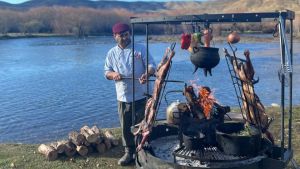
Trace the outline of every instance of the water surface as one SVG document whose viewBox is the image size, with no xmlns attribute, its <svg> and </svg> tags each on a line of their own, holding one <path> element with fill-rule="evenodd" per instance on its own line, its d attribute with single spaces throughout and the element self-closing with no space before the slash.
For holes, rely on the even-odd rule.
<svg viewBox="0 0 300 169">
<path fill-rule="evenodd" d="M 119 126 L 114 83 L 105 79 L 103 75 L 103 66 L 106 52 L 115 45 L 112 37 L 95 37 L 83 39 L 69 38 L 56 38 L 13 39 L 0 41 L 0 143 L 42 143 L 54 141 L 58 139 L 66 138 L 68 133 L 73 130 L 77 130 L 84 125 L 97 125 L 104 128 Z M 269 43 L 260 42 L 235 45 L 238 49 L 238 56 L 242 57 L 243 50 L 249 48 L 252 53 L 251 55 L 256 72 L 256 76 L 261 81 L 254 87 L 263 102 L 267 107 L 272 103 L 280 104 L 280 83 L 278 79 L 278 72 L 280 65 L 279 43 L 273 42 Z M 219 102 L 224 105 L 234 106 L 238 105 L 223 53 L 220 50 L 221 58 L 220 64 L 213 71 L 213 77 L 204 77 L 202 69 L 193 74 L 194 66 L 190 63 L 188 52 L 181 50 L 177 44 L 175 56 L 169 79 L 184 80 L 189 84 L 190 80 L 195 80 L 196 84 L 210 86 Z M 300 91 L 296 86 L 300 81 L 299 51 L 295 51 L 294 62 L 294 104 L 300 104 Z M 170 44 L 166 43 L 156 42 L 150 44 L 150 51 L 158 64 L 165 50 Z M 169 103 L 177 100 L 184 101 L 183 96 L 179 93 L 170 93 L 165 97 Z M 166 91 L 183 89 L 183 84 L 167 83 Z M 164 110 L 167 104 L 163 99 L 158 117 L 164 119 Z M 143 43 L 143 37 L 136 37 L 138 43 Z M 221 50 L 224 46 L 229 49 L 225 44 L 216 44 Z M 295 43 L 294 49 L 300 48 L 300 43 Z"/>
</svg>

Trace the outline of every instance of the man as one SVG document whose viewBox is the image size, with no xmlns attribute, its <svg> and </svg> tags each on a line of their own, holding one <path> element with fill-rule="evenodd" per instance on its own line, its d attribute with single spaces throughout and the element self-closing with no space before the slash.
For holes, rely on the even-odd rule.
<svg viewBox="0 0 300 169">
<path fill-rule="evenodd" d="M 146 101 L 145 95 L 146 91 L 146 79 L 151 75 L 155 73 L 155 64 L 152 57 L 149 54 L 148 62 L 149 60 L 148 69 L 148 76 L 146 73 L 146 51 L 145 47 L 141 45 L 135 44 L 134 51 L 135 77 L 138 78 L 135 82 L 135 100 L 133 100 L 133 92 L 132 87 L 133 85 L 131 77 L 132 77 L 132 47 L 131 40 L 130 29 L 129 25 L 122 23 L 116 23 L 112 29 L 114 38 L 118 44 L 110 50 L 107 54 L 105 63 L 104 68 L 105 77 L 110 80 L 114 80 L 115 82 L 118 104 L 118 110 L 120 122 L 122 130 L 122 142 L 125 149 L 125 153 L 123 157 L 118 161 L 118 164 L 123 166 L 129 164 L 134 161 L 134 154 L 135 150 L 134 137 L 130 129 L 132 125 L 132 102 L 135 101 L 135 124 L 139 123 L 144 117 L 144 112 Z"/>
</svg>

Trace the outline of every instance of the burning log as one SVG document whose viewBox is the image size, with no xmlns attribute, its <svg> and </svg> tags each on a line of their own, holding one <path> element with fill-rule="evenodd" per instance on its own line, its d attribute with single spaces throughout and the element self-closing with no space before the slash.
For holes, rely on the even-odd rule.
<svg viewBox="0 0 300 169">
<path fill-rule="evenodd" d="M 44 145 L 46 144 L 41 144 L 38 148 L 38 152 L 42 154 L 46 157 L 47 160 L 52 161 L 56 159 L 58 155 L 56 150 L 52 146 Z"/>
<path fill-rule="evenodd" d="M 105 134 L 106 138 L 110 140 L 111 144 L 114 146 L 118 146 L 119 142 L 118 139 L 116 139 L 113 135 L 111 131 L 107 131 L 103 134 Z"/>
<path fill-rule="evenodd" d="M 85 141 L 85 137 L 81 134 L 75 131 L 73 131 L 69 133 L 69 138 L 74 144 L 78 146 L 83 145 Z"/>
<path fill-rule="evenodd" d="M 76 145 L 70 141 L 68 141 L 65 145 L 65 154 L 69 157 L 71 157 L 75 155 L 76 153 Z"/>
<path fill-rule="evenodd" d="M 204 113 L 203 115 L 202 109 L 198 103 L 197 105 L 197 97 L 194 92 L 194 90 L 192 86 L 188 86 L 186 87 L 185 88 L 183 94 L 184 94 L 190 107 L 192 114 L 193 112 L 194 117 L 198 118 L 199 119 L 203 119 L 204 117 Z"/>
<path fill-rule="evenodd" d="M 88 153 L 88 148 L 86 146 L 82 145 L 80 146 L 78 146 L 76 147 L 76 151 L 82 156 L 86 156 Z"/>
<path fill-rule="evenodd" d="M 87 126 L 83 126 L 80 130 L 80 133 L 85 136 L 85 137 L 87 141 L 87 142 L 92 143 L 96 142 L 98 138 L 97 134 L 91 129 Z"/>
</svg>

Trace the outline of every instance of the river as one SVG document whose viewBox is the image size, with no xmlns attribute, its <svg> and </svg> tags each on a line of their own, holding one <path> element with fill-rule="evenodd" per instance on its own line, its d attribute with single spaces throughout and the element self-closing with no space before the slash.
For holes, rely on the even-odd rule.
<svg viewBox="0 0 300 169">
<path fill-rule="evenodd" d="M 114 83 L 105 79 L 103 75 L 103 66 L 106 53 L 115 43 L 112 37 L 92 37 L 84 39 L 80 39 L 69 37 L 50 37 L 48 38 L 38 38 L 20 39 L 0 40 L 0 139 L 0 143 L 44 143 L 66 138 L 69 132 L 73 130 L 78 130 L 84 125 L 97 125 L 102 128 L 119 127 Z M 247 48 L 251 51 L 251 56 L 256 73 L 255 78 L 259 77 L 260 81 L 255 86 L 256 92 L 265 106 L 269 106 L 273 103 L 280 104 L 280 83 L 278 77 L 278 72 L 280 68 L 279 42 L 250 42 L 237 44 L 238 56 L 242 57 L 243 50 Z M 194 68 L 189 59 L 189 52 L 180 49 L 180 44 L 175 47 L 176 52 L 169 79 L 176 80 L 183 80 L 189 84 L 192 79 L 199 85 L 206 85 L 213 89 L 216 98 L 222 105 L 237 106 L 238 104 L 222 50 L 223 47 L 230 49 L 226 44 L 216 43 L 215 46 L 220 48 L 221 62 L 212 72 L 213 76 L 204 77 L 202 70 L 198 70 L 195 74 L 192 74 Z M 296 87 L 300 80 L 300 43 L 294 42 L 294 87 L 293 96 L 295 105 L 300 103 L 300 88 Z M 148 46 L 157 64 L 160 60 L 165 50 L 171 43 L 153 42 Z M 186 101 L 180 93 L 170 93 L 165 97 L 169 103 L 177 100 Z M 183 84 L 167 83 L 166 91 L 183 89 Z M 163 99 L 158 118 L 164 118 L 166 103 Z M 136 37 L 136 43 L 144 43 L 143 37 Z"/>
</svg>

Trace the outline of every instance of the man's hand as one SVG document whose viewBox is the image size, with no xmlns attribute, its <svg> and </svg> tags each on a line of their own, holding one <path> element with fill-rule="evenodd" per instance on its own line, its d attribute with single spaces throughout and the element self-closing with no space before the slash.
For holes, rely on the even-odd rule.
<svg viewBox="0 0 300 169">
<path fill-rule="evenodd" d="M 139 78 L 139 82 L 142 84 L 145 84 L 148 77 L 146 73 L 142 74 L 143 75 Z"/>
<path fill-rule="evenodd" d="M 117 81 L 122 79 L 122 78 L 121 74 L 120 74 L 116 72 L 114 72 L 113 77 L 112 76 L 113 80 Z"/>
<path fill-rule="evenodd" d="M 110 73 L 106 73 L 108 74 L 106 75 L 108 79 L 117 81 L 122 79 L 121 73 L 120 75 L 118 72 L 108 72 Z"/>
</svg>

